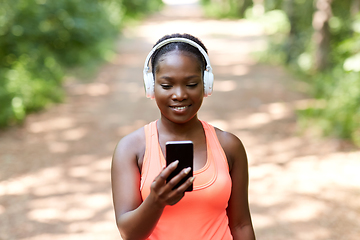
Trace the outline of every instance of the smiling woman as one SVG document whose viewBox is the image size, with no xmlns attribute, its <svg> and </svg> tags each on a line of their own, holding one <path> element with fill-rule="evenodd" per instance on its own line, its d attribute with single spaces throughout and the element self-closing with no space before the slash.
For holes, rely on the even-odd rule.
<svg viewBox="0 0 360 240">
<path fill-rule="evenodd" d="M 201 72 L 198 65 L 192 63 L 197 60 L 192 56 L 179 53 L 180 52 L 176 50 L 165 55 L 160 61 L 156 75 L 155 82 L 155 99 L 162 116 L 163 117 L 173 122 L 182 123 L 188 121 L 194 117 L 201 106 L 204 94 Z"/>
<path fill-rule="evenodd" d="M 205 46 L 199 39 L 187 34 L 174 34 L 165 36 L 157 42 L 145 61 L 144 72 L 144 82 L 147 97 L 154 98 L 160 111 L 160 119 L 146 125 L 121 139 L 114 152 L 112 166 L 112 183 L 113 199 L 117 225 L 123 239 L 177 240 L 184 239 L 254 240 L 255 236 L 252 225 L 248 202 L 248 169 L 246 153 L 241 141 L 234 135 L 216 128 L 198 118 L 197 114 L 202 104 L 203 98 L 211 95 L 213 82 L 212 70 Z M 179 160 L 166 166 L 165 155 L 165 147 L 168 141 L 191 141 L 193 145 L 193 167 L 183 169 L 169 181 L 165 181 L 177 167 Z M 178 187 L 174 187 L 182 180 L 186 178 L 191 170 L 194 177 L 190 177 Z M 192 184 L 194 189 L 188 193 L 186 191 Z M 151 58 L 151 72 L 148 66 Z"/>
</svg>

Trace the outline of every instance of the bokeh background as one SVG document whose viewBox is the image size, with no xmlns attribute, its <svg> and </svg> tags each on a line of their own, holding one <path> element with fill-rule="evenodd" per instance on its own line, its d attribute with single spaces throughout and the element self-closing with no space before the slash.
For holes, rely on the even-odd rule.
<svg viewBox="0 0 360 240">
<path fill-rule="evenodd" d="M 145 98 L 142 80 L 143 61 L 154 43 L 165 34 L 177 32 L 192 34 L 199 37 L 208 48 L 216 80 L 213 95 L 205 100 L 198 116 L 218 127 L 234 133 L 244 142 L 249 158 L 250 185 L 249 190 L 251 211 L 257 238 L 273 240 L 289 239 L 346 240 L 359 239 L 360 232 L 360 0 L 188 0 L 184 1 L 168 0 L 103 0 L 99 1 L 67 0 L 0 0 L 0 239 L 120 239 L 115 222 L 111 199 L 110 176 L 111 156 L 117 141 L 130 132 L 159 117 L 155 102 Z"/>
</svg>

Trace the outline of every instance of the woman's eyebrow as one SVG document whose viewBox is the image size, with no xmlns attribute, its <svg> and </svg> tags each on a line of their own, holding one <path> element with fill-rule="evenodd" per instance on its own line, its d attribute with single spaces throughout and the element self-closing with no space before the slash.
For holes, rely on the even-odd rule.
<svg viewBox="0 0 360 240">
<path fill-rule="evenodd" d="M 166 76 L 162 76 L 158 79 L 167 80 L 169 80 L 167 81 L 172 80 L 172 77 Z"/>
<path fill-rule="evenodd" d="M 186 80 L 190 80 L 198 78 L 200 78 L 203 76 L 199 75 L 189 75 L 191 76 L 186 76 L 185 78 Z M 167 75 L 163 76 L 160 76 L 159 79 L 162 80 L 172 81 L 174 78 L 175 77 L 166 76 Z"/>
<path fill-rule="evenodd" d="M 200 78 L 201 78 L 201 75 L 193 75 L 186 77 L 186 79 Z"/>
</svg>

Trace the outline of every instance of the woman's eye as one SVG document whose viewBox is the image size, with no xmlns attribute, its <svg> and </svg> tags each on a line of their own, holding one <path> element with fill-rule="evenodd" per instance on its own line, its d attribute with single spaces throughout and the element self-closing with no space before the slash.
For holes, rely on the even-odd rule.
<svg viewBox="0 0 360 240">
<path fill-rule="evenodd" d="M 171 85 L 165 84 L 161 84 L 161 87 L 164 89 L 170 89 L 171 87 Z"/>
<path fill-rule="evenodd" d="M 187 85 L 188 87 L 193 88 L 197 86 L 199 84 L 197 83 L 192 83 L 194 84 L 189 84 Z"/>
</svg>

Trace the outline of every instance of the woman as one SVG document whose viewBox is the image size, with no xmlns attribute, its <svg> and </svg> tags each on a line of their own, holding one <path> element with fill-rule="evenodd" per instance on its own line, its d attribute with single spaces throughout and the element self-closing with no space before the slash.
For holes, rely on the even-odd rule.
<svg viewBox="0 0 360 240">
<path fill-rule="evenodd" d="M 211 95 L 213 78 L 205 46 L 196 38 L 187 34 L 175 34 L 165 36 L 159 40 L 145 62 L 144 78 L 147 97 L 155 99 L 161 114 L 161 118 L 124 137 L 118 144 L 114 153 L 112 167 L 112 191 L 117 225 L 123 239 L 147 239 L 160 240 L 183 239 L 189 240 L 198 239 L 226 240 L 231 239 L 251 240 L 255 239 L 248 203 L 248 168 L 245 150 L 240 140 L 234 135 L 216 128 L 198 119 L 197 113 L 201 106 L 204 96 Z M 166 141 L 180 141 L 191 140 L 194 145 L 194 177 L 188 179 L 178 188 L 172 189 L 180 180 L 186 177 L 190 170 L 186 168 L 168 182 L 165 180 L 176 167 L 178 162 L 165 166 L 164 154 Z M 151 57 L 152 72 L 148 72 L 148 64 Z M 193 192 L 184 191 L 193 183 Z"/>
</svg>

